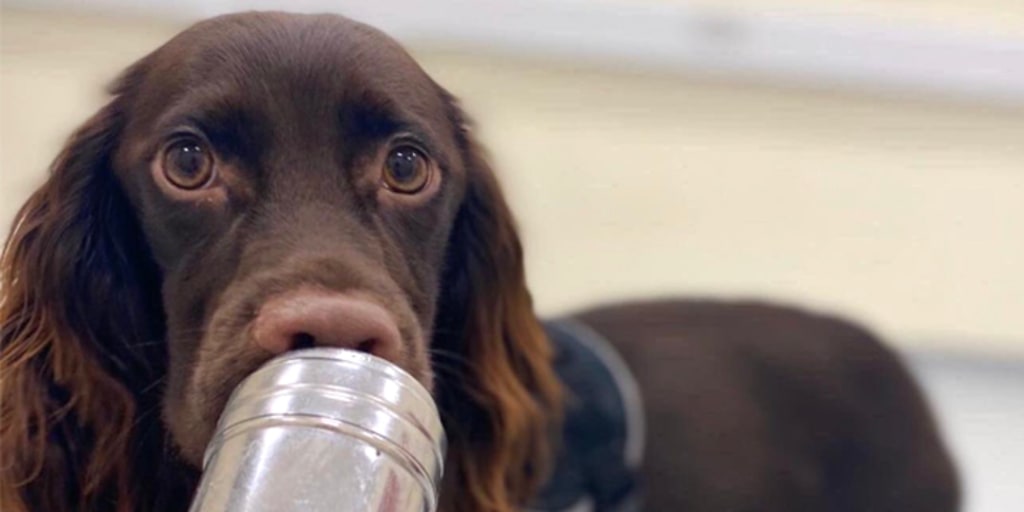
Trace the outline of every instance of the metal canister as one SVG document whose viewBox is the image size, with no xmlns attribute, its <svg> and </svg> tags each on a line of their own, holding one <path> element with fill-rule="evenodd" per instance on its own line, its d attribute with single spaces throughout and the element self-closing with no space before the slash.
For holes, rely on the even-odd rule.
<svg viewBox="0 0 1024 512">
<path fill-rule="evenodd" d="M 439 484 L 442 477 L 446 440 L 437 409 L 428 391 L 410 375 L 385 360 L 361 352 L 331 348 L 316 348 L 291 352 L 272 360 L 249 376 L 233 391 L 205 455 L 203 476 L 190 510 L 194 512 L 429 512 L 436 510 Z"/>
</svg>

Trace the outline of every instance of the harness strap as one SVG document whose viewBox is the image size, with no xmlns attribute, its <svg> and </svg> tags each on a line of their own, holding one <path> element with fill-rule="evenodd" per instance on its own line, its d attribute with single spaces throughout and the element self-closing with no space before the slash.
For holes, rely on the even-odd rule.
<svg viewBox="0 0 1024 512">
<path fill-rule="evenodd" d="M 537 512 L 632 512 L 640 510 L 639 490 L 639 472 L 644 450 L 645 434 L 644 414 L 638 386 L 624 362 L 607 340 L 583 323 L 570 319 L 559 319 L 543 324 L 555 350 L 555 368 L 566 390 L 566 410 L 556 465 L 550 478 L 529 510 Z"/>
</svg>

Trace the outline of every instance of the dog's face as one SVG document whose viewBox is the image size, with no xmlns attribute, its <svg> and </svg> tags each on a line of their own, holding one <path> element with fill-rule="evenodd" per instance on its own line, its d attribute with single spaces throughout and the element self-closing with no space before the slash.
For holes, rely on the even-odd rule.
<svg viewBox="0 0 1024 512">
<path fill-rule="evenodd" d="M 367 334 L 354 346 L 388 358 L 431 386 L 428 347 L 449 231 L 465 188 L 466 171 L 454 133 L 460 129 L 445 95 L 396 43 L 373 29 L 338 17 L 265 15 L 214 19 L 184 32 L 132 69 L 138 83 L 125 99 L 130 108 L 112 167 L 135 210 L 162 277 L 162 296 L 170 358 L 163 407 L 164 421 L 185 459 L 197 465 L 231 389 L 245 376 L 276 353 L 333 337 L 330 300 L 319 318 L 296 318 L 288 312 L 323 297 L 343 296 L 384 313 L 384 335 Z"/>
</svg>

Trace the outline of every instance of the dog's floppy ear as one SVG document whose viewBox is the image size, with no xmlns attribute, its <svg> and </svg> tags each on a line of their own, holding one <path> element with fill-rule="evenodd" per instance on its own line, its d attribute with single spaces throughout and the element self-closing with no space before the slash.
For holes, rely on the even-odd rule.
<svg viewBox="0 0 1024 512">
<path fill-rule="evenodd" d="M 162 321 L 159 312 L 149 311 L 159 304 L 158 277 L 131 210 L 114 176 L 110 161 L 123 127 L 124 89 L 131 86 L 133 74 L 129 71 L 114 89 L 115 98 L 74 133 L 52 166 L 48 179 L 27 201 L 17 215 L 5 245 L 0 266 L 0 375 L 3 381 L 0 390 L 0 508 L 6 511 L 28 510 L 64 511 L 93 509 L 130 510 L 129 461 L 139 396 L 131 393 L 151 385 L 163 369 L 153 367 L 165 358 L 162 345 L 153 341 Z"/>
<path fill-rule="evenodd" d="M 561 390 L 552 366 L 552 350 L 534 312 L 526 284 L 522 250 L 512 216 L 493 173 L 479 145 L 472 139 L 464 117 L 452 100 L 452 115 L 468 176 L 467 188 L 449 240 L 445 279 L 433 343 L 438 377 L 438 396 L 450 440 L 449 467 L 445 490 L 458 496 L 452 510 L 506 512 L 524 506 L 544 477 L 552 435 L 557 429 Z"/>
</svg>

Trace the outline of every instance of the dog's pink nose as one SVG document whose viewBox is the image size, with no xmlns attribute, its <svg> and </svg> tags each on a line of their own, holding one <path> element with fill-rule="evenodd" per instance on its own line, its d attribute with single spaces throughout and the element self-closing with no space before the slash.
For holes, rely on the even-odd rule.
<svg viewBox="0 0 1024 512">
<path fill-rule="evenodd" d="M 301 290 L 272 298 L 263 305 L 253 325 L 253 340 L 261 347 L 275 354 L 283 353 L 290 350 L 320 346 L 334 347 L 358 350 L 394 361 L 401 349 L 401 339 L 397 325 L 388 312 L 376 303 L 343 294 L 317 290 Z"/>
</svg>

